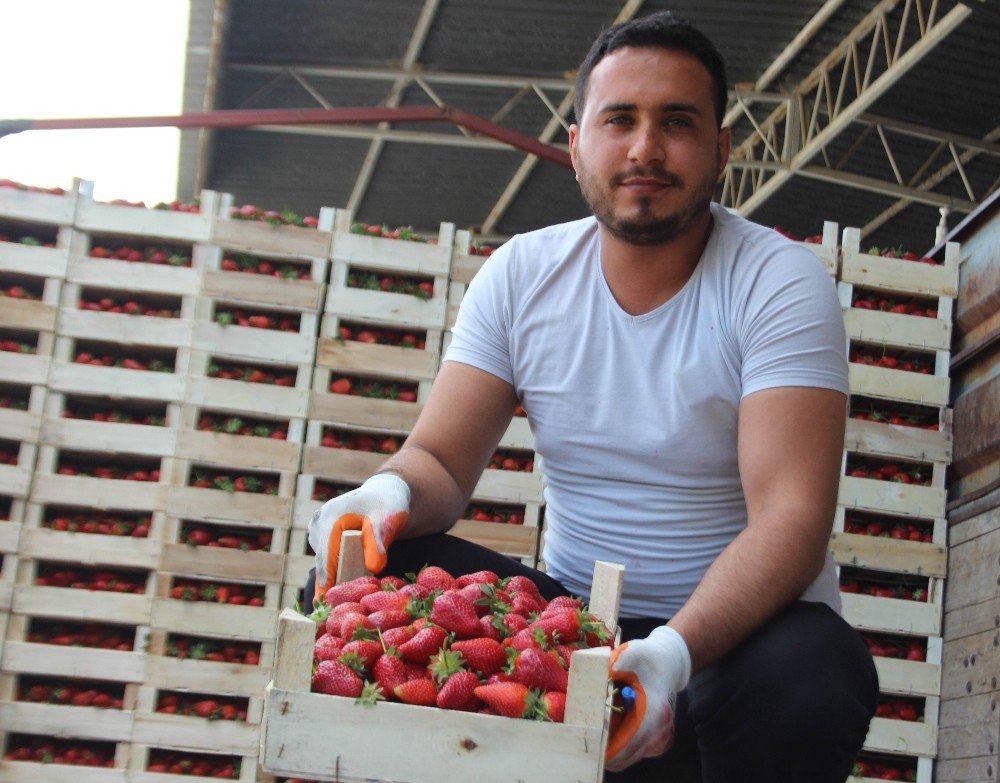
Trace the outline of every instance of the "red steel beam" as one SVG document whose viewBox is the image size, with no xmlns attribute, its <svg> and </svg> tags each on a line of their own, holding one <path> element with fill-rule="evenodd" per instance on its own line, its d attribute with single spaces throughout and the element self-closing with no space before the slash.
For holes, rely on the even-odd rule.
<svg viewBox="0 0 1000 783">
<path fill-rule="evenodd" d="M 30 130 L 99 129 L 157 127 L 200 128 L 228 128 L 261 125 L 360 124 L 388 122 L 449 122 L 498 141 L 539 158 L 568 168 L 572 167 L 570 155 L 561 149 L 461 110 L 446 106 L 430 107 L 303 109 L 221 110 L 166 116 L 16 120 L 0 120 L 0 136 Z"/>
</svg>

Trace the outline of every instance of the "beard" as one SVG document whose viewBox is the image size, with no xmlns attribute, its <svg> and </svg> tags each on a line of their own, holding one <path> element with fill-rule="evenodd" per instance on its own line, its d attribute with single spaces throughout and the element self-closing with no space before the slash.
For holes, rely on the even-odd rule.
<svg viewBox="0 0 1000 783">
<path fill-rule="evenodd" d="M 653 210 L 653 199 L 647 196 L 639 198 L 639 214 L 633 217 L 624 217 L 615 213 L 611 195 L 613 189 L 629 178 L 634 177 L 654 178 L 671 187 L 684 191 L 688 188 L 680 177 L 664 170 L 634 167 L 626 172 L 615 175 L 607 186 L 602 185 L 581 163 L 579 167 L 579 182 L 582 196 L 598 220 L 615 238 L 628 244 L 639 246 L 652 246 L 669 243 L 688 232 L 709 209 L 715 191 L 717 176 L 708 174 L 692 186 L 689 195 L 680 208 L 666 215 L 656 215 Z"/>
</svg>

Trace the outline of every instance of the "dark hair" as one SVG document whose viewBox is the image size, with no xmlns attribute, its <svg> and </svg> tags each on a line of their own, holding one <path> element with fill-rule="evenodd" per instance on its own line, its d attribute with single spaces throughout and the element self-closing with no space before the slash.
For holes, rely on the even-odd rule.
<svg viewBox="0 0 1000 783">
<path fill-rule="evenodd" d="M 697 58 L 704 66 L 712 78 L 714 106 L 720 128 L 724 117 L 727 101 L 727 91 L 724 61 L 714 44 L 701 32 L 684 19 L 674 16 L 670 11 L 662 11 L 607 28 L 596 39 L 580 66 L 576 77 L 574 109 L 578 123 L 582 115 L 585 104 L 587 83 L 591 72 L 604 57 L 617 49 L 625 47 L 657 47 L 669 50 L 686 52 Z"/>
</svg>

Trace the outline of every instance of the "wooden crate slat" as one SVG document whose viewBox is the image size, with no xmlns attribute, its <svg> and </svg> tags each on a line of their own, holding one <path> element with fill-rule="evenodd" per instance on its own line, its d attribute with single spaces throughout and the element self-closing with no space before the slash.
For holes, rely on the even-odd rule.
<svg viewBox="0 0 1000 783">
<path fill-rule="evenodd" d="M 347 482 L 362 482 L 375 473 L 382 464 L 388 459 L 388 455 L 352 450 L 308 446 L 304 448 L 301 472 L 306 475 L 310 475 Z"/>
<path fill-rule="evenodd" d="M 0 408 L 0 438 L 22 441 L 38 442 L 41 430 L 41 416 L 29 411 L 23 411 L 5 408 Z"/>
<path fill-rule="evenodd" d="M 213 489 L 193 487 L 167 487 L 165 494 L 165 509 L 174 516 L 222 522 L 253 522 L 281 527 L 288 526 L 292 505 L 292 498 L 255 493 L 237 492 L 231 493 Z"/>
<path fill-rule="evenodd" d="M 257 383 L 204 377 L 190 377 L 185 402 L 203 407 L 285 418 L 305 418 L 310 398 L 309 390 Z"/>
<path fill-rule="evenodd" d="M 33 585 L 20 585 L 15 588 L 12 606 L 12 612 L 31 616 L 119 623 L 133 625 L 149 625 L 152 599 L 149 595 L 130 594 Z"/>
<path fill-rule="evenodd" d="M 114 454 L 134 454 L 164 457 L 173 456 L 177 449 L 178 433 L 170 427 L 62 418 L 45 418 L 42 425 L 41 443 L 54 447 L 76 449 Z"/>
<path fill-rule="evenodd" d="M 49 385 L 52 391 L 137 399 L 171 402 L 181 402 L 184 397 L 186 378 L 183 374 L 128 369 L 115 367 L 101 367 L 70 362 L 57 361 L 53 363 Z"/>
<path fill-rule="evenodd" d="M 945 406 L 949 404 L 950 382 L 948 377 L 923 374 L 850 362 L 849 367 L 849 385 L 851 394 L 935 406 Z"/>
<path fill-rule="evenodd" d="M 69 257 L 67 251 L 61 248 L 51 248 L 32 246 L 15 243 L 0 242 L 0 271 L 17 273 L 40 277 L 58 279 L 65 279 Z"/>
<path fill-rule="evenodd" d="M 26 528 L 21 533 L 17 552 L 24 557 L 64 561 L 85 565 L 123 566 L 155 570 L 159 561 L 159 543 L 153 539 L 124 536 L 111 537 L 103 535 L 64 532 L 43 528 Z"/>
<path fill-rule="evenodd" d="M 483 266 L 487 259 L 486 257 L 466 254 L 456 254 L 453 258 L 449 277 L 451 281 L 467 286 Z"/>
<path fill-rule="evenodd" d="M 438 370 L 439 356 L 429 351 L 387 345 L 367 344 L 354 341 L 342 341 L 334 339 L 321 339 L 317 344 L 316 366 L 334 369 L 345 374 L 378 374 L 406 380 L 433 380 Z"/>
<path fill-rule="evenodd" d="M 908 485 L 896 482 L 846 476 L 841 476 L 837 502 L 848 509 L 862 509 L 929 518 L 943 518 L 945 514 L 945 506 L 946 498 L 944 490 L 931 486 Z"/>
<path fill-rule="evenodd" d="M 425 243 L 356 234 L 346 231 L 339 230 L 334 233 L 331 256 L 333 260 L 345 262 L 380 271 L 428 275 L 448 275 L 451 263 L 451 248 L 444 246 Z"/>
<path fill-rule="evenodd" d="M 132 729 L 132 712 L 128 710 L 108 709 L 10 701 L 0 703 L 0 731 L 29 733 L 61 738 L 77 738 L 121 742 L 130 740 Z"/>
<path fill-rule="evenodd" d="M 317 229 L 286 225 L 276 226 L 259 221 L 238 220 L 222 217 L 214 222 L 211 233 L 211 243 L 231 249 L 272 255 L 284 258 L 290 257 L 309 258 L 329 258 L 332 238 L 332 232 Z"/>
<path fill-rule="evenodd" d="M 56 307 L 52 304 L 41 301 L 3 297 L 3 307 L 0 311 L 0 326 L 17 329 L 52 332 L 55 328 L 56 318 Z"/>
<path fill-rule="evenodd" d="M 22 532 L 27 532 L 22 530 L 22 525 L 9 520 L 4 520 L 0 522 L 0 554 L 17 554 L 19 549 Z"/>
<path fill-rule="evenodd" d="M 873 658 L 878 675 L 880 692 L 892 694 L 935 697 L 941 693 L 941 665 L 932 663 L 888 658 L 877 656 Z"/>
<path fill-rule="evenodd" d="M 22 384 L 39 385 L 45 385 L 48 379 L 50 368 L 50 357 L 36 354 L 17 354 L 12 352 L 2 351 L 0 355 L 0 381 L 15 381 Z"/>
<path fill-rule="evenodd" d="M 243 664 L 173 658 L 149 654 L 144 677 L 140 680 L 153 687 L 169 689 L 187 689 L 200 692 L 223 693 L 244 696 L 260 696 L 271 677 L 271 667 L 262 665 L 254 666 Z"/>
<path fill-rule="evenodd" d="M 849 418 L 845 430 L 845 449 L 849 451 L 876 454 L 882 454 L 931 462 L 941 462 L 950 463 L 952 458 L 953 438 L 950 432 L 929 430 L 902 425 L 894 425 L 882 422 Z"/>
<path fill-rule="evenodd" d="M 211 633 L 214 637 L 262 641 L 269 641 L 274 638 L 277 627 L 277 609 L 219 604 L 203 601 L 186 601 L 163 598 L 153 600 L 150 626 L 159 629 L 181 630 L 186 633 L 198 635 Z"/>
<path fill-rule="evenodd" d="M 322 392 L 316 392 L 311 395 L 308 415 L 310 419 L 358 426 L 407 431 L 411 431 L 422 408 L 421 403 L 412 403 Z"/>
<path fill-rule="evenodd" d="M 76 194 L 71 192 L 61 195 L 5 187 L 0 189 L 0 218 L 15 220 L 24 220 L 49 224 L 68 226 L 72 224 L 76 210 L 77 198 Z"/>
<path fill-rule="evenodd" d="M 322 283 L 309 280 L 283 279 L 265 275 L 214 270 L 205 270 L 201 292 L 201 296 L 232 301 L 281 306 L 315 312 L 319 310 L 323 301 L 324 287 Z"/>
<path fill-rule="evenodd" d="M 486 500 L 498 502 L 531 503 L 544 503 L 542 481 L 540 472 L 533 472 L 487 469 L 482 474 L 472 494 L 476 500 Z"/>
<path fill-rule="evenodd" d="M 936 756 L 937 750 L 936 726 L 922 723 L 875 717 L 871 721 L 868 734 L 864 744 L 864 749 L 892 753 L 930 757 Z"/>
<path fill-rule="evenodd" d="M 186 716 L 165 714 L 156 712 L 148 713 L 136 712 L 131 742 L 185 750 L 222 752 L 235 755 L 256 755 L 259 749 L 259 726 L 232 720 L 211 720 Z M 177 776 L 158 774 L 157 778 L 172 778 Z"/>
<path fill-rule="evenodd" d="M 849 250 L 845 241 L 841 267 L 841 281 L 868 287 L 902 291 L 916 295 L 956 297 L 958 293 L 958 267 L 945 264 L 934 266 L 917 262 L 872 255 Z"/>
<path fill-rule="evenodd" d="M 110 259 L 103 259 L 72 255 L 67 266 L 67 281 L 85 286 L 116 290 L 181 296 L 198 294 L 201 288 L 201 270 L 188 267 L 176 267 L 140 262 L 136 263 Z"/>
<path fill-rule="evenodd" d="M 142 682 L 145 674 L 146 658 L 144 653 L 73 647 L 68 647 L 7 640 L 3 649 L 3 672 L 8 673 L 18 673 L 108 680 L 118 682 Z"/>
<path fill-rule="evenodd" d="M 80 339 L 104 340 L 110 335 L 114 336 L 116 345 L 132 345 L 173 348 L 190 346 L 194 325 L 192 321 L 183 319 L 91 311 L 65 307 L 60 309 L 58 319 L 58 335 Z"/>
<path fill-rule="evenodd" d="M 38 503 L 73 505 L 84 499 L 89 506 L 104 509 L 154 511 L 162 509 L 165 486 L 154 482 L 147 482 L 47 474 L 37 473 L 32 487 L 31 500 Z"/>
<path fill-rule="evenodd" d="M 213 220 L 211 214 L 201 213 L 185 213 L 177 211 L 105 204 L 86 198 L 80 198 L 74 224 L 78 229 L 86 231 L 138 236 L 147 239 L 174 240 L 184 242 L 206 242 L 211 238 Z"/>
<path fill-rule="evenodd" d="M 849 338 L 871 343 L 949 351 L 951 342 L 951 322 L 942 318 L 929 318 L 920 316 L 868 310 L 852 307 L 843 311 L 846 332 Z"/>
<path fill-rule="evenodd" d="M 375 318 L 383 322 L 399 326 L 406 326 L 424 329 L 443 329 L 446 321 L 447 297 L 442 297 L 425 300 L 406 294 L 366 290 L 357 288 L 339 287 L 330 286 L 324 310 L 329 313 L 335 313 L 345 318 Z"/>
<path fill-rule="evenodd" d="M 31 470 L 17 466 L 0 465 L 0 494 L 22 498 L 27 497 L 33 475 Z"/>
<path fill-rule="evenodd" d="M 316 340 L 311 335 L 273 330 L 222 324 L 211 322 L 198 322 L 194 329 L 194 348 L 209 351 L 214 355 L 268 360 L 288 364 L 312 364 Z"/>
<path fill-rule="evenodd" d="M 5 783 L 39 783 L 43 780 L 47 783 L 128 783 L 134 780 L 125 768 L 84 767 L 77 765 L 63 765 L 48 763 L 44 764 L 40 763 L 11 761 L 3 761 L 3 771 Z"/>
<path fill-rule="evenodd" d="M 883 598 L 857 594 L 841 593 L 843 616 L 852 626 L 863 630 L 897 634 L 908 634 L 926 636 L 941 636 L 941 607 L 937 605 L 903 599 Z"/>
<path fill-rule="evenodd" d="M 947 547 L 942 545 L 893 539 L 889 537 L 872 536 L 835 531 L 831 536 L 829 549 L 838 564 L 863 568 L 933 577 L 945 577 L 947 573 Z"/>
<path fill-rule="evenodd" d="M 283 579 L 285 555 L 279 552 L 243 551 L 221 547 L 191 546 L 184 543 L 163 544 L 159 562 L 159 571 L 203 577 L 248 579 L 254 581 L 279 582 Z"/>
<path fill-rule="evenodd" d="M 254 436 L 235 435 L 226 433 L 191 430 L 182 430 L 177 433 L 176 456 L 181 459 L 222 464 L 257 469 L 284 471 L 297 471 L 300 459 L 301 444 L 290 441 Z"/>
<path fill-rule="evenodd" d="M 514 525 L 468 520 L 460 520 L 447 532 L 451 535 L 480 544 L 492 550 L 519 557 L 535 557 L 538 553 L 538 528 L 526 525 Z"/>
</svg>

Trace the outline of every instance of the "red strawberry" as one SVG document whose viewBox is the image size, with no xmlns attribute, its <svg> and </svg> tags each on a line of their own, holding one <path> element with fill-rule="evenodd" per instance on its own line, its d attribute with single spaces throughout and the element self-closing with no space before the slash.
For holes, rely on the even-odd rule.
<svg viewBox="0 0 1000 783">
<path fill-rule="evenodd" d="M 588 613 L 579 610 L 563 609 L 552 613 L 531 624 L 532 629 L 541 628 L 549 642 L 553 644 L 574 642 L 591 633 L 596 633 L 603 642 L 610 634 L 602 623 Z"/>
<path fill-rule="evenodd" d="M 408 596 L 395 591 L 378 590 L 362 597 L 359 602 L 364 612 L 370 614 L 381 611 L 388 610 L 403 610 L 410 599 Z"/>
<path fill-rule="evenodd" d="M 480 599 L 484 598 L 484 594 L 479 584 L 469 584 L 459 590 L 459 594 L 473 605 L 477 613 L 477 615 L 481 617 L 489 613 L 490 609 L 489 602 L 485 601 L 479 604 Z"/>
<path fill-rule="evenodd" d="M 583 608 L 583 603 L 579 598 L 568 596 L 557 596 L 549 602 L 543 614 L 553 611 L 558 608 L 579 609 Z"/>
<path fill-rule="evenodd" d="M 398 647 L 413 638 L 417 631 L 413 626 L 408 625 L 396 628 L 391 628 L 382 632 L 382 638 L 384 643 L 387 648 L 393 646 Z"/>
<path fill-rule="evenodd" d="M 530 690 L 522 684 L 517 682 L 503 682 L 494 684 L 478 686 L 474 691 L 475 696 L 484 702 L 499 715 L 516 718 L 523 717 L 528 710 Z"/>
<path fill-rule="evenodd" d="M 215 715 L 219 708 L 218 702 L 211 700 L 204 700 L 193 703 L 192 709 L 197 717 L 210 718 Z"/>
<path fill-rule="evenodd" d="M 500 632 L 494 624 L 494 621 L 501 623 L 503 622 L 497 619 L 494 615 L 487 615 L 480 618 L 480 623 L 481 629 L 480 636 L 486 638 L 499 642 L 501 637 Z"/>
<path fill-rule="evenodd" d="M 388 588 L 399 590 L 406 585 L 405 581 L 399 577 L 390 575 L 380 578 L 380 587 L 384 590 Z"/>
<path fill-rule="evenodd" d="M 314 648 L 314 656 L 318 661 L 327 660 L 335 660 L 342 652 L 341 640 L 328 633 L 324 633 L 316 642 Z"/>
<path fill-rule="evenodd" d="M 517 592 L 512 595 L 510 613 L 524 617 L 527 617 L 532 614 L 538 613 L 542 610 L 542 606 L 531 594 L 524 592 Z"/>
<path fill-rule="evenodd" d="M 533 648 L 538 648 L 542 645 L 533 628 L 525 628 L 502 642 L 504 647 L 511 647 L 517 650 L 521 651 Z"/>
<path fill-rule="evenodd" d="M 415 584 L 423 586 L 432 591 L 445 591 L 452 587 L 455 580 L 446 570 L 436 566 L 427 566 L 420 571 L 416 578 Z"/>
<path fill-rule="evenodd" d="M 358 602 L 362 597 L 379 589 L 379 582 L 374 576 L 366 576 L 333 586 L 326 593 L 324 599 L 329 606 L 333 607 L 346 602 Z"/>
<path fill-rule="evenodd" d="M 339 661 L 320 661 L 312 678 L 312 691 L 323 694 L 345 696 L 356 698 L 361 695 L 363 683 L 356 673 Z"/>
<path fill-rule="evenodd" d="M 344 617 L 351 614 L 364 614 L 363 610 L 360 604 L 356 602 L 350 602 L 341 604 L 329 611 L 326 621 L 326 631 L 334 636 L 340 636 L 340 631 L 341 623 Z"/>
<path fill-rule="evenodd" d="M 525 592 L 535 598 L 538 603 L 544 603 L 536 584 L 527 577 L 518 575 L 509 578 L 504 586 L 510 593 L 519 592 Z"/>
<path fill-rule="evenodd" d="M 569 645 L 561 644 L 556 646 L 556 650 L 566 668 L 570 667 L 571 658 L 575 652 L 581 648 L 574 645 Z"/>
<path fill-rule="evenodd" d="M 382 655 L 383 651 L 382 644 L 376 640 L 357 640 L 346 643 L 343 647 L 342 654 L 356 653 L 365 669 L 371 669 Z"/>
<path fill-rule="evenodd" d="M 359 613 L 348 613 L 341 618 L 338 631 L 335 635 L 345 640 L 350 641 L 361 628 L 369 631 L 374 631 L 375 627 L 368 617 Z"/>
<path fill-rule="evenodd" d="M 479 635 L 481 628 L 475 606 L 463 597 L 458 591 L 442 593 L 434 602 L 430 617 L 431 622 L 435 623 L 447 631 L 455 633 L 459 638 L 471 638 Z"/>
<path fill-rule="evenodd" d="M 494 639 L 481 637 L 472 639 L 454 642 L 451 646 L 452 650 L 461 653 L 469 669 L 486 677 L 498 671 L 505 665 L 507 657 L 503 647 Z"/>
<path fill-rule="evenodd" d="M 390 630 L 394 628 L 408 626 L 412 620 L 411 614 L 401 609 L 389 609 L 380 611 L 374 612 L 367 617 L 375 629 L 383 631 Z"/>
<path fill-rule="evenodd" d="M 443 645 L 447 637 L 447 633 L 444 629 L 432 625 L 422 629 L 410 640 L 399 646 L 398 652 L 407 661 L 422 665 L 426 665 L 431 656 L 437 653 Z"/>
<path fill-rule="evenodd" d="M 396 688 L 408 680 L 407 666 L 400 657 L 394 654 L 384 653 L 377 660 L 373 668 L 373 675 L 378 684 L 382 687 L 383 694 L 394 697 Z"/>
<path fill-rule="evenodd" d="M 458 671 L 447 678 L 437 695 L 436 706 L 440 708 L 467 711 L 477 710 L 481 705 L 481 701 L 475 696 L 475 691 L 479 686 L 479 680 L 473 672 L 467 671 Z"/>
<path fill-rule="evenodd" d="M 437 688 L 431 679 L 417 679 L 408 681 L 397 686 L 394 690 L 394 695 L 401 701 L 407 704 L 423 706 L 436 706 Z"/>
<path fill-rule="evenodd" d="M 566 701 L 566 693 L 554 691 L 543 693 L 537 703 L 536 708 L 538 717 L 560 723 L 564 721 Z"/>
<path fill-rule="evenodd" d="M 498 576 L 494 572 L 486 570 L 482 570 L 469 574 L 460 576 L 455 580 L 454 588 L 461 589 L 472 584 L 487 584 L 498 585 L 500 580 Z"/>
<path fill-rule="evenodd" d="M 531 688 L 537 688 L 544 691 L 566 691 L 568 683 L 568 673 L 552 653 L 538 649 L 530 648 L 522 651 L 515 660 L 513 673 L 516 680 Z"/>
<path fill-rule="evenodd" d="M 527 628 L 528 624 L 527 620 L 523 617 L 519 615 L 511 613 L 503 616 L 503 624 L 508 630 L 509 635 L 513 635 Z"/>
</svg>

